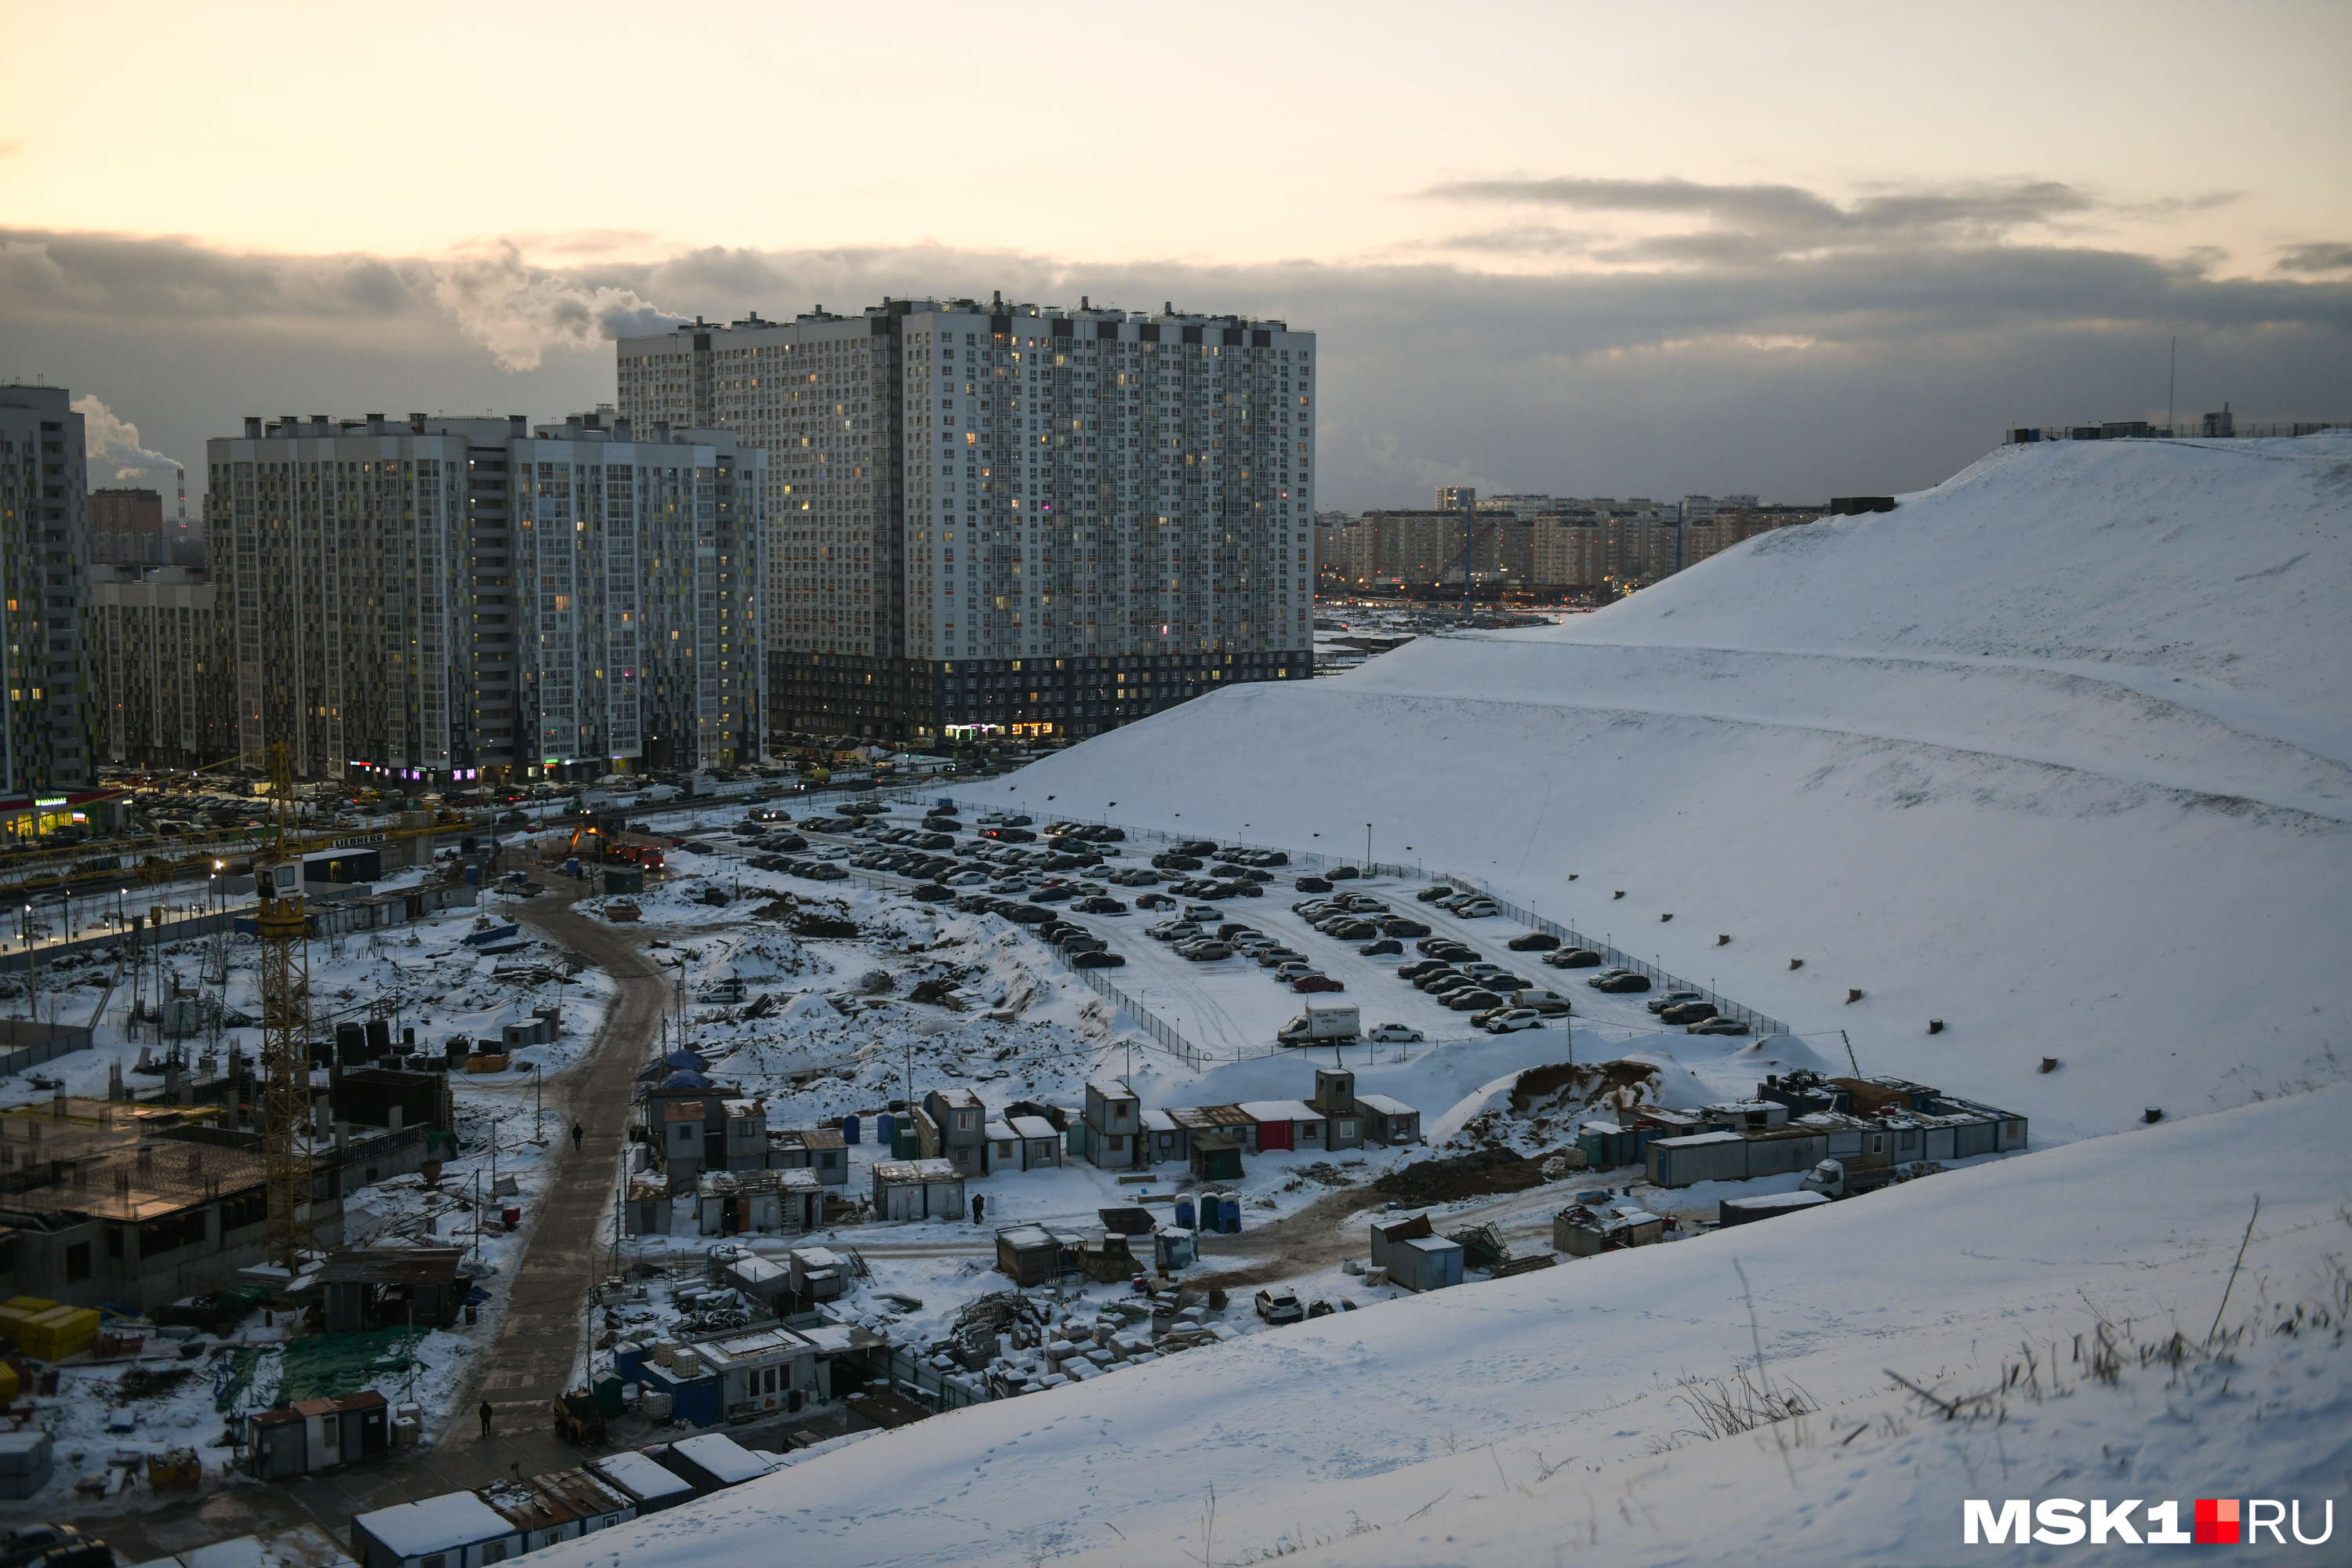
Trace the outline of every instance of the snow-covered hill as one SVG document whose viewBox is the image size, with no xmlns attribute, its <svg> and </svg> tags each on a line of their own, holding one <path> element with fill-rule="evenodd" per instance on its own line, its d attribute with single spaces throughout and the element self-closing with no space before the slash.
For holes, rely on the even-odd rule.
<svg viewBox="0 0 2352 1568">
<path fill-rule="evenodd" d="M 2344 1325 L 2352 1310 L 2352 1084 L 2344 1083 L 2342 975 L 2352 972 L 2352 443 L 2313 441 L 2060 447 L 2003 452 L 1889 514 L 1814 524 L 1756 542 L 1610 610 L 1536 633 L 1424 639 L 1336 681 L 1238 689 L 1124 729 L 992 787 L 1024 806 L 1353 855 L 1370 822 L 1376 856 L 1461 872 L 1812 1031 L 1850 1031 L 1865 1071 L 1899 1073 L 2032 1114 L 2039 1151 L 1795 1215 L 1317 1320 L 1065 1388 L 955 1413 L 797 1465 L 701 1505 L 555 1549 L 550 1567 L 750 1568 L 780 1553 L 827 1564 L 1429 1563 L 1956 1563 L 1965 1498 L 2178 1500 L 2252 1497 L 2345 1501 L 2352 1417 Z M 1747 1405 L 1743 1384 L 1807 1413 L 1732 1436 L 1704 1436 L 1714 1398 Z"/>
<path fill-rule="evenodd" d="M 1482 878 L 1514 899 L 1811 1031 L 1849 1030 L 1864 1071 L 1897 1073 L 2032 1114 L 2041 1142 L 2120 1128 L 2153 1105 L 2185 1115 L 2334 1079 L 2351 1058 L 2337 982 L 2352 963 L 2352 440 L 2291 441 L 2082 443 L 2006 448 L 1890 513 L 1822 521 L 1759 538 L 1615 606 L 1552 629 L 1424 638 L 1334 680 L 1234 688 L 1066 752 L 988 793 L 1028 806 L 1356 855 L 1371 823 L 1375 856 Z"/>
<path fill-rule="evenodd" d="M 1328 1317 L 1056 1391 L 958 1411 L 804 1463 L 688 1509 L 553 1549 L 549 1568 L 756 1568 L 777 1558 L 827 1564 L 1241 1563 L 1293 1552 L 1328 1564 L 1603 1561 L 1619 1563 L 1958 1562 L 1963 1498 L 2179 1499 L 2184 1521 L 2196 1497 L 2338 1498 L 2352 1458 L 2352 1347 L 2346 1343 L 2352 1086 L 2342 1086 L 1948 1174 L 1800 1215 Z M 1711 1383 L 1743 1372 L 1811 1407 L 1802 1419 L 1713 1441 L 1697 1435 Z M 1948 1403 L 1990 1393 L 1952 1421 L 1895 1384 L 1891 1371 Z M 2230 1281 L 2257 1190 L 2263 1197 L 2240 1279 Z M 2098 1380 L 2103 1320 L 2117 1362 L 2112 1386 Z M 2180 1365 L 2141 1355 L 2182 1333 Z M 2204 1345 L 2217 1314 L 2231 1334 Z"/>
</svg>

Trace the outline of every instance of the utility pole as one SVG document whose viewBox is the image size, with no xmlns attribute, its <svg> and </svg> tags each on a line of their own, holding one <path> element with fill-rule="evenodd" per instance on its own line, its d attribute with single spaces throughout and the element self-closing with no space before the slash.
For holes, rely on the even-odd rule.
<svg viewBox="0 0 2352 1568">
<path fill-rule="evenodd" d="M 2171 436 L 2175 431 L 2175 395 L 2177 384 L 2177 333 L 2170 337 L 2168 354 L 2167 435 Z"/>
</svg>

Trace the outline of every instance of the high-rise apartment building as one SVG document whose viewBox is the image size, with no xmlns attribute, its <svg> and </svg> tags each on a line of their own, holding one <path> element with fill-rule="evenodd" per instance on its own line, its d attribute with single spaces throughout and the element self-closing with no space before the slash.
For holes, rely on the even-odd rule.
<svg viewBox="0 0 2352 1568">
<path fill-rule="evenodd" d="M 774 730 L 905 739 L 971 732 L 1087 736 L 1231 681 L 1310 677 L 1315 337 L 1278 322 L 1220 316 L 928 300 L 887 301 L 849 317 L 817 310 L 790 321 L 700 324 L 617 344 L 619 408 L 633 421 L 702 419 L 771 454 L 770 563 L 762 585 Z"/>
<path fill-rule="evenodd" d="M 233 756 L 238 752 L 236 692 L 228 620 L 220 614 L 216 585 L 202 574 L 181 567 L 100 566 L 93 570 L 91 585 L 92 666 L 100 758 L 107 763 L 152 769 L 189 770 Z"/>
<path fill-rule="evenodd" d="M 631 426 L 591 414 L 532 430 L 524 419 L 368 416 L 356 420 L 247 418 L 244 437 L 208 442 L 208 536 L 234 662 L 239 752 L 286 741 L 299 775 L 430 783 L 530 777 L 579 779 L 617 769 L 719 766 L 761 756 L 758 570 L 767 456 L 719 431 Z"/>
<path fill-rule="evenodd" d="M 96 783 L 93 717 L 88 662 L 87 473 L 84 423 L 65 387 L 0 385 L 0 692 L 5 692 L 5 724 L 0 724 L 0 796 L 16 797 L 83 788 Z M 11 816 L 5 826 L 13 834 L 26 819 Z"/>
</svg>

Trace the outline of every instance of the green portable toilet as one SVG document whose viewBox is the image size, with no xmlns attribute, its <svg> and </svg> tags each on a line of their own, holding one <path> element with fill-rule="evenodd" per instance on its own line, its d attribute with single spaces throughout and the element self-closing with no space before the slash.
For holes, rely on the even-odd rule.
<svg viewBox="0 0 2352 1568">
<path fill-rule="evenodd" d="M 894 1130 L 892 1140 L 892 1156 L 898 1160 L 912 1160 L 919 1157 L 919 1136 L 910 1119 L 901 1119 Z"/>
<path fill-rule="evenodd" d="M 608 1374 L 595 1380 L 592 1386 L 592 1394 L 600 1412 L 608 1418 L 617 1417 L 624 1413 L 622 1393 L 624 1381 L 616 1375 Z"/>
</svg>

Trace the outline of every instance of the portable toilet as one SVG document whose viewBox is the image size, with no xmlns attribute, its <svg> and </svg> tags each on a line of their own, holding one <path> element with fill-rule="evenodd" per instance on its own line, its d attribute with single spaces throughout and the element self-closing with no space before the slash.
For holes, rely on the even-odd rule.
<svg viewBox="0 0 2352 1568">
<path fill-rule="evenodd" d="M 1195 1227 L 1197 1215 L 1192 1196 L 1180 1194 L 1175 1201 L 1173 1214 L 1173 1224 L 1176 1228 L 1189 1231 Z"/>
<path fill-rule="evenodd" d="M 920 1157 L 920 1139 L 912 1117 L 907 1116 L 896 1122 L 891 1142 L 893 1159 L 910 1160 Z"/>
<path fill-rule="evenodd" d="M 860 1118 L 855 1113 L 845 1115 L 841 1121 L 841 1129 L 845 1145 L 855 1145 L 860 1143 Z"/>
<path fill-rule="evenodd" d="M 577 856 L 567 858 L 564 866 L 564 874 L 568 879 L 578 879 L 581 874 L 581 864 Z"/>
<path fill-rule="evenodd" d="M 895 1147 L 895 1116 L 892 1112 L 885 1111 L 877 1114 L 875 1121 L 876 1144 L 882 1147 Z"/>
<path fill-rule="evenodd" d="M 1221 1196 L 1218 1208 L 1219 1228 L 1226 1234 L 1238 1234 L 1242 1228 L 1240 1205 L 1237 1197 L 1230 1194 Z"/>
</svg>

